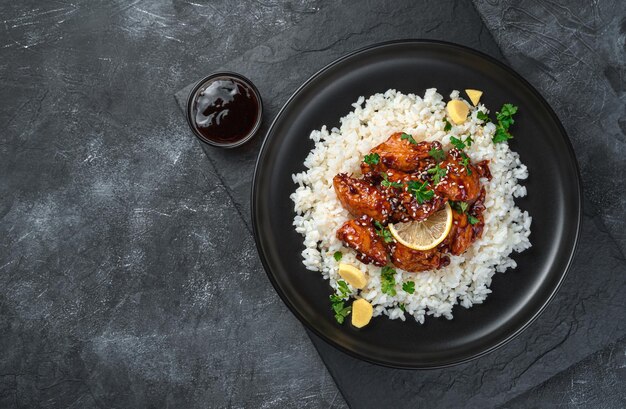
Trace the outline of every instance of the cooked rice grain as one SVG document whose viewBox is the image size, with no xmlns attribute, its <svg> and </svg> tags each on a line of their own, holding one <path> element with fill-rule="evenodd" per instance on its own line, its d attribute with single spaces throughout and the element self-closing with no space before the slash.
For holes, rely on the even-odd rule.
<svg viewBox="0 0 626 409">
<path fill-rule="evenodd" d="M 340 119 L 340 128 L 315 130 L 309 136 L 316 144 L 304 161 L 306 171 L 292 176 L 297 188 L 290 198 L 294 201 L 296 215 L 293 223 L 297 232 L 304 236 L 303 262 L 307 269 L 320 272 L 336 290 L 338 264 L 333 255 L 337 250 L 343 253 L 342 261 L 357 266 L 368 275 L 369 282 L 359 295 L 372 303 L 375 317 L 383 313 L 391 319 L 406 319 L 407 314 L 412 315 L 418 323 L 423 323 L 426 315 L 441 316 L 451 319 L 453 306 L 457 304 L 467 308 L 486 299 L 493 274 L 517 267 L 515 261 L 509 257 L 512 252 L 521 252 L 531 246 L 529 239 L 531 219 L 527 212 L 515 207 L 514 198 L 526 196 L 526 188 L 517 182 L 528 177 L 527 168 L 505 142 L 494 144 L 491 140 L 496 128 L 492 123 L 484 125 L 476 117 L 476 111 L 489 112 L 481 103 L 464 124 L 453 127 L 452 132 L 444 132 L 445 104 L 444 98 L 433 89 L 427 89 L 423 98 L 412 94 L 405 95 L 392 89 L 365 99 L 361 96 L 353 106 L 354 110 Z M 417 141 L 440 141 L 446 148 L 450 148 L 449 136 L 473 135 L 474 143 L 465 151 L 474 163 L 488 158 L 492 177 L 492 181 L 482 180 L 486 189 L 485 227 L 482 236 L 462 256 L 452 256 L 450 265 L 439 270 L 419 273 L 410 273 L 396 268 L 396 297 L 381 292 L 380 268 L 358 262 L 353 250 L 345 248 L 335 235 L 336 231 L 350 216 L 337 199 L 332 184 L 333 176 L 342 172 L 360 176 L 359 163 L 372 148 L 386 140 L 392 133 L 400 131 L 412 134 Z M 406 281 L 415 281 L 415 294 L 404 293 L 401 285 Z M 454 90 L 449 97 L 459 99 L 459 92 Z M 403 303 L 405 311 L 399 307 Z"/>
</svg>

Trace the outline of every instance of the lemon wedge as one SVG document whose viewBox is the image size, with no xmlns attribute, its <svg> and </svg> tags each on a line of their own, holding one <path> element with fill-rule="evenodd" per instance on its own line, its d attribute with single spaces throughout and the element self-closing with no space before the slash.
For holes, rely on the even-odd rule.
<svg viewBox="0 0 626 409">
<path fill-rule="evenodd" d="M 356 289 L 360 289 L 364 288 L 368 281 L 367 277 L 362 271 L 355 267 L 349 264 L 340 263 L 338 273 L 346 282 Z"/>
<path fill-rule="evenodd" d="M 444 208 L 433 214 L 425 220 L 420 222 L 414 221 L 403 223 L 389 224 L 389 229 L 393 237 L 399 242 L 405 246 L 415 250 L 428 250 L 434 248 L 444 240 L 451 230 L 453 218 L 451 206 L 447 202 Z"/>
<path fill-rule="evenodd" d="M 361 298 L 354 301 L 352 305 L 352 316 L 351 321 L 352 325 L 358 328 L 362 328 L 369 323 L 373 315 L 373 306 L 366 300 Z"/>
</svg>

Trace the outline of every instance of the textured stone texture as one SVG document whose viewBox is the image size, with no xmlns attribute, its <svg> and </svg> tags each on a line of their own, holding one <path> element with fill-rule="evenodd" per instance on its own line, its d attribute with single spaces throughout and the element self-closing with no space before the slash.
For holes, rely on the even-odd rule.
<svg viewBox="0 0 626 409">
<path fill-rule="evenodd" d="M 588 199 L 598 210 L 609 233 L 626 253 L 626 194 L 623 184 L 626 172 L 626 1 L 598 1 L 572 0 L 568 1 L 498 0 L 476 0 L 475 4 L 510 63 L 538 88 L 560 117 L 573 143 L 580 164 L 583 181 Z"/>
<path fill-rule="evenodd" d="M 626 382 L 626 338 L 621 340 L 596 353 L 549 380 L 544 384 L 518 397 L 504 405 L 503 408 L 510 409 L 537 409 L 549 407 L 561 407 L 575 409 L 591 408 L 622 409 L 626 406 L 626 390 L 624 386 Z"/>
<path fill-rule="evenodd" d="M 145 1 L 94 2 L 77 0 L 71 3 L 40 1 L 1 2 L 0 7 L 0 287 L 0 408 L 51 407 L 305 407 L 312 408 L 334 406 L 341 401 L 334 383 L 302 329 L 280 301 L 260 268 L 253 241 L 202 151 L 188 133 L 172 95 L 183 84 L 206 73 L 208 63 L 230 58 L 293 25 L 320 6 L 318 1 L 294 1 L 287 6 L 271 0 L 263 3 L 230 1 L 201 5 L 197 2 Z M 229 14 L 232 10 L 239 23 L 232 25 Z"/>
<path fill-rule="evenodd" d="M 191 135 L 170 96 L 179 88 L 221 66 L 246 71 L 258 84 L 261 72 L 272 73 L 262 92 L 266 102 L 276 109 L 304 78 L 342 53 L 376 41 L 421 35 L 433 39 L 468 16 L 468 2 L 460 2 L 448 10 L 439 2 L 421 3 L 346 0 L 327 4 L 320 0 L 268 1 L 74 1 L 70 3 L 26 0 L 0 3 L 0 99 L 0 333 L 0 407 L 346 407 L 303 330 L 275 294 L 260 267 L 249 231 L 247 204 L 250 172 L 260 141 L 207 160 Z M 569 354 L 583 355 L 623 334 L 623 323 L 610 317 L 623 318 L 624 301 L 616 296 L 623 287 L 623 257 L 615 248 L 590 239 L 580 259 L 599 254 L 604 262 L 577 270 L 558 303 L 527 331 L 525 340 L 496 356 L 492 362 L 420 379 L 429 373 L 392 372 L 393 388 L 381 382 L 379 368 L 372 368 L 368 390 L 389 402 L 421 387 L 443 405 L 472 393 L 471 404 L 487 406 L 517 394 L 570 364 Z M 498 55 L 487 30 L 463 39 L 467 44 Z M 331 368 L 350 369 L 352 364 L 333 350 L 323 354 Z M 602 224 L 591 223 L 588 235 L 602 237 Z M 500 388 L 486 388 L 504 379 L 509 382 Z M 355 367 L 367 379 L 370 368 Z M 513 366 L 520 376 L 509 380 Z"/>
<path fill-rule="evenodd" d="M 351 358 L 320 341 L 315 343 L 347 400 L 356 407 L 374 408 L 393 398 L 397 408 L 427 407 L 458 408 L 479 408 L 500 406 L 517 395 L 532 388 L 625 334 L 623 289 L 626 285 L 626 269 L 620 250 L 601 229 L 600 217 L 586 214 L 579 250 L 573 267 L 558 294 L 538 320 L 507 345 L 483 357 L 469 363 L 446 369 L 416 372 L 387 369 L 373 366 Z"/>
<path fill-rule="evenodd" d="M 394 1 L 392 6 L 385 7 L 385 1 L 368 0 L 358 2 L 358 10 L 339 4 L 329 7 L 307 20 L 305 25 L 287 31 L 250 50 L 238 58 L 221 65 L 215 64 L 210 70 L 226 69 L 240 72 L 254 81 L 263 97 L 266 121 L 261 129 L 261 133 L 267 130 L 273 118 L 292 93 L 310 76 L 342 55 L 375 43 L 404 38 L 426 38 L 452 41 L 479 49 L 497 58 L 502 59 L 499 49 L 482 24 L 479 17 L 469 2 L 440 1 L 430 0 L 419 5 L 410 0 Z M 205 148 L 206 153 L 232 194 L 236 205 L 249 222 L 251 177 L 262 138 L 258 138 L 240 149 L 227 151 Z M 177 93 L 177 98 L 181 103 L 185 100 L 192 84 Z"/>
<path fill-rule="evenodd" d="M 336 351 L 312 336 L 314 342 L 349 403 L 356 407 L 376 407 L 392 401 L 400 407 L 457 407 L 461 405 L 478 407 L 498 405 L 540 383 L 624 334 L 623 318 L 625 307 L 621 292 L 626 282 L 622 251 L 606 232 L 604 221 L 608 208 L 599 213 L 588 197 L 586 205 L 586 224 L 576 266 L 557 299 L 537 322 L 519 338 L 499 351 L 472 363 L 451 369 L 415 373 L 383 369 L 359 362 Z M 459 41 L 499 56 L 498 51 L 493 49 L 491 39 L 483 32 L 478 41 L 470 29 L 459 24 L 456 32 L 444 23 L 439 27 L 428 27 L 429 18 L 419 23 L 413 15 L 403 27 L 403 17 L 408 14 L 398 6 L 392 27 L 361 20 L 348 25 L 351 34 L 344 35 L 345 26 L 338 27 L 339 33 L 302 28 L 287 31 L 226 65 L 226 69 L 236 69 L 256 80 L 265 99 L 269 93 L 268 112 L 274 114 L 285 99 L 285 85 L 293 81 L 293 90 L 305 77 L 285 77 L 278 64 L 294 67 L 298 72 L 305 73 L 318 61 L 318 67 L 344 53 L 372 42 L 371 38 L 394 38 L 393 32 L 404 33 L 426 27 L 426 36 Z M 208 148 L 206 152 L 217 169 L 228 169 L 223 174 L 225 184 L 232 188 L 233 197 L 244 215 L 248 214 L 249 183 L 242 177 L 252 166 L 252 160 L 232 161 L 231 154 Z M 464 22 L 471 26 L 471 11 L 458 4 L 451 15 L 465 16 Z M 306 22 L 313 27 L 324 25 L 330 17 L 318 15 Z M 317 45 L 312 57 L 300 44 L 306 44 L 313 37 Z M 337 10 L 339 20 L 350 21 L 349 11 Z M 437 9 L 441 14 L 434 21 L 445 20 L 446 8 Z M 532 73 L 536 67 L 515 67 Z M 588 273 L 593 271 L 594 281 L 589 283 Z M 591 171 L 585 166 L 582 171 L 588 175 Z M 622 170 L 621 164 L 614 164 L 618 171 Z M 179 95 L 179 99 L 187 93 L 184 89 Z M 455 33 L 463 33 L 461 40 Z M 601 172 L 594 177 L 604 177 Z M 439 386 L 427 388 L 420 385 Z M 608 36 L 604 41 L 613 41 Z"/>
</svg>

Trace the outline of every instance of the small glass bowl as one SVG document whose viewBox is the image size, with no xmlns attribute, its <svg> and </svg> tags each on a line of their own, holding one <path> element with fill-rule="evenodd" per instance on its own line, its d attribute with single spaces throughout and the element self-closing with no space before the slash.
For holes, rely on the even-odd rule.
<svg viewBox="0 0 626 409">
<path fill-rule="evenodd" d="M 242 75 L 233 72 L 223 71 L 211 74 L 197 82 L 190 92 L 187 101 L 187 121 L 189 126 L 196 137 L 202 142 L 209 145 L 222 148 L 234 148 L 242 145 L 255 136 L 261 125 L 263 113 L 263 106 L 261 96 L 255 85 L 247 78 Z M 207 87 L 210 83 L 220 79 L 235 79 L 245 84 L 254 94 L 258 102 L 258 107 L 257 116 L 253 127 L 248 134 L 231 142 L 223 142 L 209 139 L 199 131 L 194 118 L 194 103 L 200 92 Z"/>
</svg>

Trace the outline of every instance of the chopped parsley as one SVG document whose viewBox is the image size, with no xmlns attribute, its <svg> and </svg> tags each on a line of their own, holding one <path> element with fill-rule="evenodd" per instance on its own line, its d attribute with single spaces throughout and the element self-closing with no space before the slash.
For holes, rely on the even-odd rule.
<svg viewBox="0 0 626 409">
<path fill-rule="evenodd" d="M 468 215 L 468 220 L 471 225 L 473 225 L 477 224 L 480 220 L 477 218 L 469 214 Z"/>
<path fill-rule="evenodd" d="M 381 290 L 382 292 L 391 296 L 395 296 L 397 293 L 395 287 L 396 282 L 394 277 L 396 270 L 388 266 L 382 267 L 381 276 Z"/>
<path fill-rule="evenodd" d="M 453 209 L 457 211 L 457 213 L 462 214 L 466 212 L 469 206 L 470 205 L 466 202 L 460 201 L 454 202 L 456 201 L 450 201 L 449 203 L 452 208 Z"/>
<path fill-rule="evenodd" d="M 344 280 L 339 280 L 338 283 L 339 291 L 344 295 L 349 295 L 351 292 L 347 284 Z"/>
<path fill-rule="evenodd" d="M 463 158 L 461 161 L 461 163 L 465 168 L 468 176 L 472 174 L 472 172 L 470 168 L 469 167 L 470 161 L 467 155 L 463 154 Z"/>
<path fill-rule="evenodd" d="M 418 143 L 413 137 L 412 135 L 406 133 L 402 133 L 401 136 L 401 140 L 407 140 L 412 144 L 417 145 Z"/>
<path fill-rule="evenodd" d="M 406 293 L 413 294 L 415 291 L 415 282 L 413 281 L 407 281 L 409 282 L 404 282 L 402 286 L 403 291 L 408 292 Z"/>
<path fill-rule="evenodd" d="M 450 143 L 455 147 L 460 150 L 462 150 L 466 147 L 470 147 L 474 141 L 473 140 L 470 134 L 465 138 L 465 140 L 462 140 L 453 136 L 450 137 Z"/>
<path fill-rule="evenodd" d="M 351 312 L 351 306 L 345 306 L 344 302 L 342 301 L 338 301 L 340 302 L 333 302 L 332 305 L 332 309 L 335 314 L 334 316 L 336 320 L 339 324 L 343 324 L 343 323 L 345 319 Z"/>
<path fill-rule="evenodd" d="M 503 105 L 500 112 L 497 112 L 496 115 L 497 119 L 501 125 L 508 129 L 514 122 L 513 115 L 517 113 L 518 107 L 509 103 Z"/>
<path fill-rule="evenodd" d="M 382 238 L 385 243 L 389 243 L 393 241 L 393 239 L 391 233 L 388 228 L 384 226 L 378 221 L 374 220 L 375 229 L 378 236 Z"/>
<path fill-rule="evenodd" d="M 472 225 L 473 225 L 477 224 L 480 220 L 476 217 L 468 213 L 467 212 L 470 205 L 466 202 L 456 202 L 450 201 L 449 203 L 452 208 L 460 214 L 467 213 L 468 220 L 468 222 Z"/>
<path fill-rule="evenodd" d="M 421 183 L 417 181 L 409 181 L 407 185 L 409 192 L 415 197 L 419 204 L 421 204 L 433 198 L 434 194 L 433 190 L 429 189 L 428 182 Z"/>
<path fill-rule="evenodd" d="M 446 168 L 442 168 L 438 165 L 436 165 L 436 166 L 430 169 L 428 169 L 427 173 L 433 175 L 433 182 L 435 185 L 439 183 L 441 179 L 442 178 L 447 174 L 447 170 Z"/>
<path fill-rule="evenodd" d="M 451 136 L 450 139 L 451 144 L 455 147 L 460 150 L 464 149 L 466 146 L 464 142 L 459 139 L 453 136 Z"/>
<path fill-rule="evenodd" d="M 406 312 L 405 305 L 404 303 L 399 303 L 398 306 L 403 312 Z"/>
<path fill-rule="evenodd" d="M 351 310 L 351 306 L 345 306 L 344 299 L 350 296 L 351 292 L 346 282 L 341 280 L 336 283 L 338 284 L 337 293 L 330 296 L 331 306 L 335 318 L 338 323 L 341 324 L 343 323 L 345 318 L 350 314 Z"/>
<path fill-rule="evenodd" d="M 494 135 L 492 139 L 493 143 L 496 143 L 503 142 L 507 141 L 513 137 L 507 130 L 503 128 L 498 126 Z"/>
<path fill-rule="evenodd" d="M 384 172 L 380 172 L 380 174 L 383 179 L 380 184 L 384 187 L 388 187 L 399 188 L 403 187 L 403 184 L 399 182 L 393 182 L 389 181 L 388 176 L 388 174 Z"/>
<path fill-rule="evenodd" d="M 496 127 L 496 131 L 492 139 L 493 143 L 497 143 L 507 141 L 513 137 L 509 132 L 509 128 L 514 122 L 513 115 L 517 113 L 518 107 L 511 104 L 504 104 L 499 112 L 496 112 L 496 116 L 498 123 Z"/>
<path fill-rule="evenodd" d="M 429 150 L 428 154 L 438 162 L 443 161 L 445 157 L 445 152 L 441 149 L 431 148 L 433 149 Z"/>
<path fill-rule="evenodd" d="M 365 155 L 363 162 L 369 165 L 376 165 L 380 162 L 380 158 L 379 154 L 375 153 L 370 153 L 372 154 Z"/>
<path fill-rule="evenodd" d="M 477 119 L 482 121 L 486 123 L 491 122 L 491 121 L 488 115 L 485 113 L 481 111 L 478 111 L 476 115 Z"/>
<path fill-rule="evenodd" d="M 333 255 L 333 256 L 336 261 L 340 261 L 342 258 L 342 253 L 340 251 L 336 251 Z"/>
<path fill-rule="evenodd" d="M 444 129 L 442 129 L 446 132 L 450 131 L 452 127 L 451 123 L 446 119 L 443 121 L 445 122 Z"/>
</svg>

